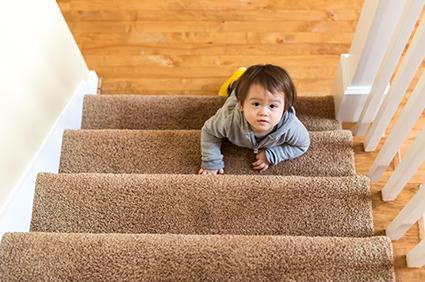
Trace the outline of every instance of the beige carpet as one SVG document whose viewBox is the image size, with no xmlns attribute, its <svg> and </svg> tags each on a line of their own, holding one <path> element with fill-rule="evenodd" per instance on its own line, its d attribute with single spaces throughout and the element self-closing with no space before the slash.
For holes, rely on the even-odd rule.
<svg viewBox="0 0 425 282">
<path fill-rule="evenodd" d="M 320 281 L 395 281 L 391 241 L 387 237 L 371 237 L 373 231 L 369 181 L 365 176 L 356 176 L 351 132 L 340 130 L 340 123 L 334 120 L 332 97 L 302 98 L 296 107 L 298 115 L 310 130 L 311 146 L 304 156 L 271 167 L 262 175 L 249 167 L 255 156 L 251 150 L 238 148 L 228 143 L 222 144 L 225 160 L 225 176 L 203 177 L 196 175 L 200 165 L 200 127 L 224 102 L 222 97 L 192 96 L 86 96 L 83 117 L 83 128 L 99 128 L 95 130 L 68 130 L 64 132 L 59 173 L 40 173 L 37 180 L 31 232 L 5 234 L 0 245 L 0 281 Z"/>
<path fill-rule="evenodd" d="M 82 124 L 82 129 L 200 129 L 206 120 L 212 116 L 223 104 L 226 98 L 219 96 L 192 96 L 188 95 L 166 96 L 124 95 L 86 95 L 84 101 Z M 341 123 L 335 120 L 333 96 L 325 96 L 323 97 L 299 97 L 298 102 L 295 107 L 297 115 L 300 119 L 310 131 L 321 131 L 341 129 Z"/>
<path fill-rule="evenodd" d="M 196 174 L 201 164 L 200 141 L 200 130 L 65 130 L 63 139 L 60 166 L 60 173 L 72 173 L 93 172 L 102 173 L 187 174 Z M 311 144 L 307 152 L 301 157 L 272 166 L 263 174 L 278 175 L 324 176 L 346 176 L 355 174 L 354 161 L 354 155 L 352 147 L 352 136 L 350 131 L 335 130 L 310 132 Z M 223 149 L 226 174 L 260 174 L 250 167 L 255 158 L 253 151 L 225 143 Z"/>
<path fill-rule="evenodd" d="M 372 209 L 369 194 L 369 179 L 364 176 L 336 177 L 332 178 L 287 176 L 249 176 L 227 175 L 215 177 L 208 177 L 196 175 L 131 175 L 109 174 L 61 174 L 43 173 L 38 175 L 31 226 L 31 231 L 45 232 L 90 233 L 151 233 L 275 235 L 364 237 L 373 235 Z"/>
<path fill-rule="evenodd" d="M 33 233 L 8 233 L 3 238 L 0 251 L 0 280 L 7 281 L 230 281 L 395 281 L 392 265 L 392 249 L 390 240 L 386 237 L 352 238 L 328 237 L 312 237 L 204 235 L 159 235 L 97 234 Z"/>
</svg>

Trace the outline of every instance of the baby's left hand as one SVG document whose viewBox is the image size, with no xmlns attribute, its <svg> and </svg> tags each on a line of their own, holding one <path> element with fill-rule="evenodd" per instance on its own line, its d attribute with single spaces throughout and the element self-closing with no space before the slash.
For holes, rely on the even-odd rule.
<svg viewBox="0 0 425 282">
<path fill-rule="evenodd" d="M 260 173 L 265 171 L 266 170 L 267 170 L 270 165 L 270 164 L 267 159 L 266 154 L 264 150 L 260 150 L 256 155 L 256 159 L 258 160 L 253 163 L 252 164 L 252 168 L 255 170 L 259 170 Z"/>
</svg>

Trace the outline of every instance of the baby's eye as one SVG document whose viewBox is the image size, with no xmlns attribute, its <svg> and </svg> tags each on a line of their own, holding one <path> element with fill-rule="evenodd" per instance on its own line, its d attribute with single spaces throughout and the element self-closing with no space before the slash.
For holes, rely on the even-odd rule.
<svg viewBox="0 0 425 282">
<path fill-rule="evenodd" d="M 261 105 L 257 102 L 255 102 L 252 104 L 256 107 L 260 106 Z"/>
<path fill-rule="evenodd" d="M 270 108 L 275 109 L 273 108 L 277 108 L 277 105 L 272 104 L 271 103 Z"/>
</svg>

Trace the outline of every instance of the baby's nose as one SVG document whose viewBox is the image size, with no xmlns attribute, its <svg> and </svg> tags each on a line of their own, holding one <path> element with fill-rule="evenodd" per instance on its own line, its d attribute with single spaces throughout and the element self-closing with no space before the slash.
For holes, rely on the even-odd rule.
<svg viewBox="0 0 425 282">
<path fill-rule="evenodd" d="M 268 112 L 265 108 L 261 108 L 259 112 L 260 115 L 265 116 L 266 116 Z"/>
</svg>

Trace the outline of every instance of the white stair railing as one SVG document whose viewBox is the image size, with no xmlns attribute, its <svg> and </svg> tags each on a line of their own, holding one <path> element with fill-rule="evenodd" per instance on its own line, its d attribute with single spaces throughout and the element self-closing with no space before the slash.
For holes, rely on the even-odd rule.
<svg viewBox="0 0 425 282">
<path fill-rule="evenodd" d="M 366 0 L 364 4 L 358 25 L 349 54 L 343 54 L 336 73 L 332 92 L 335 99 L 336 117 L 343 122 L 357 122 L 354 134 L 363 136 L 367 134 L 365 141 L 365 151 L 374 151 L 381 140 L 388 126 L 425 57 L 425 15 L 421 20 L 408 49 L 399 66 L 386 96 L 387 87 L 405 47 L 424 8 L 425 0 Z M 401 114 L 392 129 L 368 173 L 372 182 L 378 182 L 397 153 L 425 108 L 425 71 L 407 101 Z M 425 126 L 416 138 L 382 190 L 382 200 L 391 201 L 396 198 L 420 166 L 425 161 Z M 425 188 L 422 188 L 402 210 L 388 227 L 385 233 L 393 240 L 398 240 L 425 212 Z M 422 267 L 425 262 L 425 241 L 421 241 L 407 256 L 408 267 Z"/>
<path fill-rule="evenodd" d="M 356 122 L 370 91 L 387 49 L 391 42 L 393 35 L 406 4 L 413 0 L 365 0 L 360 18 L 358 23 L 349 54 L 342 54 L 340 60 L 334 82 L 332 92 L 335 101 L 336 115 L 339 120 L 347 122 Z"/>
<path fill-rule="evenodd" d="M 395 200 L 402 190 L 418 169 L 425 160 L 425 127 L 424 127 L 413 143 L 400 163 L 392 174 L 390 178 L 385 185 L 381 192 L 382 194 L 382 199 L 385 201 L 391 201 Z M 424 205 L 425 208 L 425 202 Z"/>
<path fill-rule="evenodd" d="M 411 0 L 406 3 L 403 11 L 391 41 L 373 84 L 370 94 L 368 96 L 354 132 L 354 135 L 359 136 L 365 136 L 372 122 L 377 110 L 377 105 L 381 104 L 386 89 L 393 73 L 411 34 L 420 15 L 425 2 L 424 0 Z"/>
<path fill-rule="evenodd" d="M 366 138 L 364 145 L 365 147 L 365 151 L 375 151 L 385 131 L 404 96 L 410 84 L 422 62 L 425 56 L 425 21 L 422 20 L 417 30 L 406 54 L 399 67 L 398 71 L 393 79 L 391 87 L 383 102 L 381 107 L 375 118 Z"/>
<path fill-rule="evenodd" d="M 378 182 L 384 173 L 392 159 L 394 157 L 405 140 L 416 122 L 424 110 L 425 104 L 425 71 L 421 78 L 403 109 L 403 110 L 381 149 L 378 154 L 368 173 L 368 175 L 372 182 Z M 424 48 L 423 52 L 425 52 Z"/>
<path fill-rule="evenodd" d="M 358 85 L 360 86 L 365 85 L 370 86 L 379 68 L 380 63 L 376 64 L 377 62 L 381 62 L 384 56 L 382 49 L 386 47 L 390 44 L 392 36 L 395 30 L 404 7 L 409 0 L 386 0 L 384 1 L 379 1 L 374 18 L 366 39 L 363 49 L 369 50 L 366 52 L 361 51 L 361 56 L 359 57 L 355 72 L 353 72 L 352 85 Z M 365 3 L 370 1 L 371 0 L 366 0 Z"/>
</svg>

